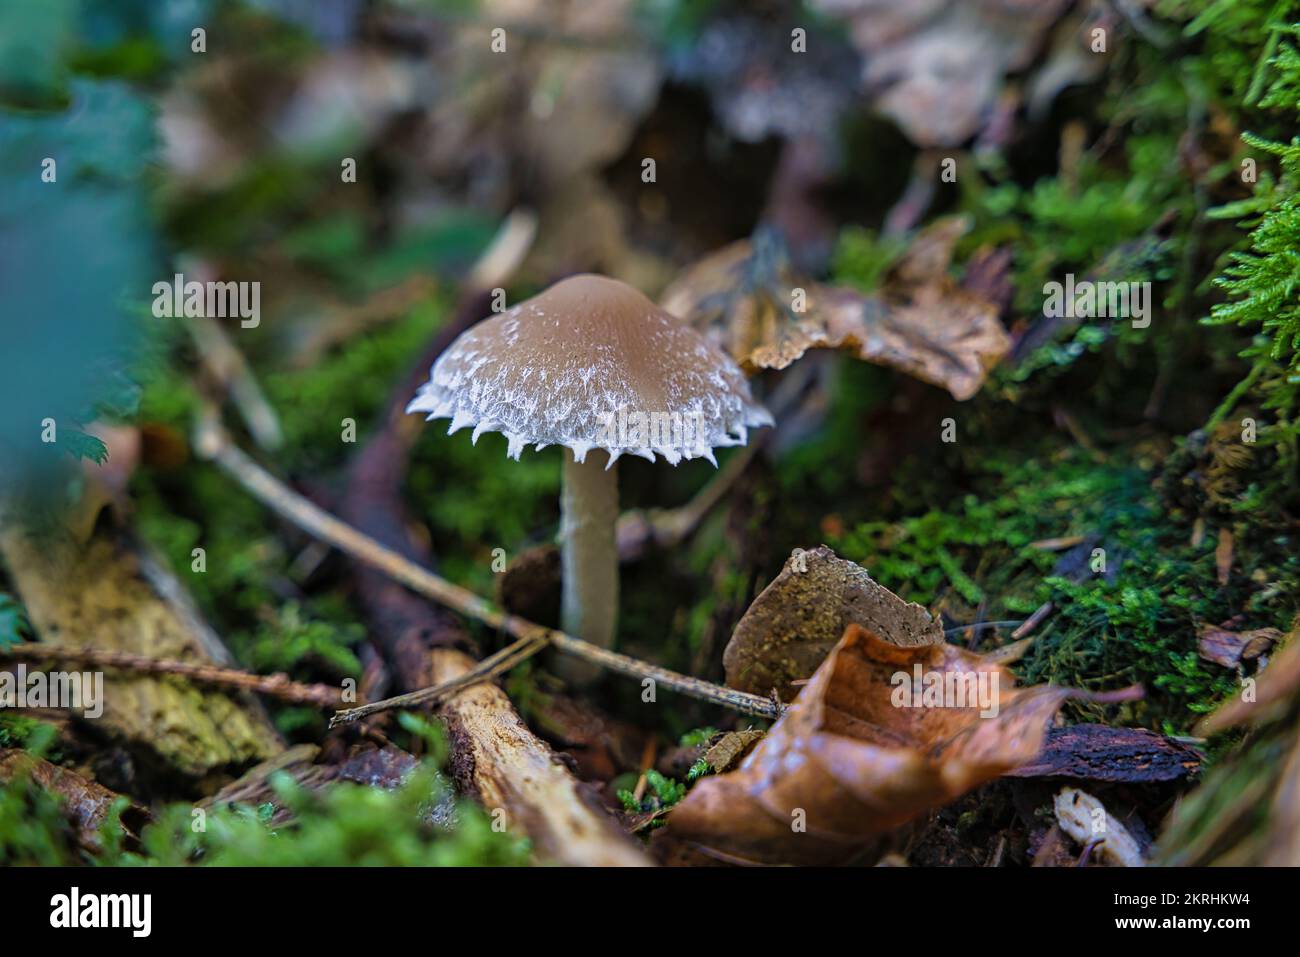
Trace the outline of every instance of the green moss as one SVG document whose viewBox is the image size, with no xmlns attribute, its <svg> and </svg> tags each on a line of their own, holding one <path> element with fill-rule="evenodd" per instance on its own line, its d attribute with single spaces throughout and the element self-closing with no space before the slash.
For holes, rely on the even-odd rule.
<svg viewBox="0 0 1300 957">
<path fill-rule="evenodd" d="M 981 494 L 969 493 L 944 510 L 931 509 L 893 522 L 864 522 L 831 543 L 842 555 L 862 563 L 878 581 L 907 598 L 942 608 L 957 621 L 1021 619 L 1044 602 L 1051 601 L 1055 611 L 1036 631 L 1037 638 L 1017 670 L 1025 683 L 1048 681 L 1098 690 L 1142 683 L 1148 699 L 1126 712 L 1126 719 L 1166 730 L 1183 730 L 1236 688 L 1234 674 L 1198 659 L 1195 629 L 1200 622 L 1219 623 L 1248 608 L 1252 620 L 1242 627 L 1286 626 L 1297 609 L 1294 597 L 1235 574 L 1227 587 L 1217 582 L 1212 536 L 1193 548 L 1189 526 L 1169 516 L 1151 486 L 1151 476 L 1135 466 L 1096 462 L 1086 454 L 1065 451 L 1054 459 L 1030 458 L 1010 465 L 993 461 L 973 480 Z M 1085 565 L 1081 579 L 1050 574 L 1060 554 L 1031 547 L 1035 541 L 1074 535 L 1091 537 L 1105 551 L 1106 571 L 1095 574 Z M 1291 580 L 1295 573 L 1289 539 L 1244 535 L 1238 543 L 1238 561 L 1265 579 Z"/>
<path fill-rule="evenodd" d="M 697 747 L 705 745 L 714 737 L 718 734 L 718 730 L 710 726 L 694 729 L 680 736 L 679 743 L 680 747 Z"/>
<path fill-rule="evenodd" d="M 1247 134 L 1246 142 L 1259 151 L 1277 157 L 1283 174 L 1278 182 L 1264 175 L 1251 199 L 1220 208 L 1214 212 L 1220 217 L 1245 217 L 1248 224 L 1253 222 L 1247 250 L 1231 254 L 1229 264 L 1216 282 L 1229 295 L 1229 301 L 1214 307 L 1211 321 L 1220 324 L 1228 323 L 1261 329 L 1272 340 L 1267 350 L 1255 346 L 1248 354 L 1283 361 L 1294 375 L 1300 375 L 1300 297 L 1300 252 L 1296 248 L 1296 236 L 1300 234 L 1300 137 L 1285 145 Z"/>
<path fill-rule="evenodd" d="M 848 226 L 840 232 L 833 257 L 831 271 L 838 283 L 852 286 L 864 292 L 874 291 L 879 285 L 885 274 L 906 248 L 906 242 L 901 239 L 891 239 L 880 237 L 872 230 L 857 226 Z"/>
<path fill-rule="evenodd" d="M 665 776 L 653 769 L 649 769 L 644 773 L 649 789 L 639 802 L 636 798 L 633 791 L 625 789 L 618 790 L 617 795 L 626 810 L 633 813 L 647 813 L 670 807 L 678 802 L 685 796 L 687 788 L 685 784 Z"/>
<path fill-rule="evenodd" d="M 348 783 L 333 784 L 318 794 L 305 790 L 284 776 L 272 782 L 279 803 L 293 812 L 292 824 L 274 829 L 267 823 L 272 809 L 234 806 L 207 812 L 204 832 L 195 833 L 191 808 L 183 804 L 168 808 L 143 832 L 141 853 L 121 853 L 119 863 L 179 866 L 194 864 L 217 866 L 489 866 L 526 864 L 529 859 L 527 843 L 493 830 L 491 820 L 474 805 L 458 802 L 451 827 L 430 822 L 430 810 L 445 797 L 446 785 L 427 765 L 411 775 L 399 789 L 389 791 Z"/>
<path fill-rule="evenodd" d="M 291 472 L 306 472 L 340 466 L 365 438 L 390 397 L 394 385 L 423 352 L 445 314 L 447 305 L 439 300 L 414 308 L 409 316 L 385 328 L 355 338 L 308 369 L 269 371 L 262 380 L 269 401 L 280 417 L 286 445 L 276 458 Z M 347 441 L 344 419 L 355 422 L 355 440 Z"/>
<path fill-rule="evenodd" d="M 27 749 L 35 747 L 55 730 L 52 725 L 31 717 L 7 711 L 0 711 L 0 749 L 6 748 Z"/>
<path fill-rule="evenodd" d="M 538 452 L 526 449 L 518 462 L 506 457 L 506 439 L 497 433 L 488 433 L 474 445 L 468 429 L 448 436 L 446 419 L 424 425 L 415 449 L 407 479 L 408 494 L 418 514 L 427 521 L 434 534 L 435 548 L 445 574 L 488 595 L 495 586 L 492 564 L 492 549 L 505 548 L 508 558 L 527 544 L 549 540 L 554 534 L 558 520 L 561 462 L 558 446 Z"/>
</svg>

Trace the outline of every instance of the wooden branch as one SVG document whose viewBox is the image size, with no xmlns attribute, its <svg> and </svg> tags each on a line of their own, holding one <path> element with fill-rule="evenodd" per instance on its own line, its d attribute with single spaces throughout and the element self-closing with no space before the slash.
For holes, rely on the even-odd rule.
<svg viewBox="0 0 1300 957">
<path fill-rule="evenodd" d="M 293 682 L 286 674 L 259 675 L 240 670 L 169 659 L 163 659 L 119 650 L 76 647 L 38 642 L 29 642 L 0 647 L 0 660 L 39 660 L 148 674 L 168 674 L 183 677 L 196 683 L 215 687 L 250 691 L 292 703 L 315 705 L 324 708 L 337 707 L 341 700 L 341 691 L 328 685 Z"/>
<path fill-rule="evenodd" d="M 650 679 L 668 689 L 759 717 L 773 719 L 779 717 L 782 707 L 773 700 L 695 679 L 591 644 L 569 635 L 502 612 L 486 599 L 427 570 L 367 536 L 295 493 L 234 446 L 214 419 L 201 423 L 195 442 L 197 453 L 213 460 L 261 502 L 312 535 L 330 543 L 350 555 L 378 569 L 410 589 L 460 613 L 519 639 L 543 639 L 564 652 L 633 678 Z"/>
<path fill-rule="evenodd" d="M 569 866 L 650 866 L 651 860 L 617 825 L 612 817 L 585 795 L 580 784 L 544 741 L 540 741 L 518 714 L 504 691 L 494 684 L 481 682 L 457 692 L 443 708 L 452 742 L 451 774 L 462 790 L 475 794 L 489 814 L 503 813 L 506 826 L 529 836 L 540 858 Z M 474 659 L 452 648 L 436 648 L 430 654 L 433 680 L 440 685 L 452 682 L 474 669 Z"/>
<path fill-rule="evenodd" d="M 330 728 L 355 721 L 372 714 L 395 709 L 407 709 L 426 704 L 435 704 L 444 701 L 457 691 L 476 683 L 489 680 L 510 670 L 546 647 L 549 643 L 537 637 L 519 640 L 481 661 L 469 671 L 448 682 L 335 713 L 330 720 Z"/>
</svg>

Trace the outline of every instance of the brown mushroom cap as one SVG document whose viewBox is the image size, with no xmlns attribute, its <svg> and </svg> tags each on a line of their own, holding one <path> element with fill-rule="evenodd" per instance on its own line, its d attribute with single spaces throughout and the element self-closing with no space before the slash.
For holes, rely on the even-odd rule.
<svg viewBox="0 0 1300 957">
<path fill-rule="evenodd" d="M 475 442 L 484 431 L 499 431 L 508 438 L 508 455 L 517 459 L 525 444 L 569 446 L 578 462 L 594 447 L 609 451 L 611 463 L 624 453 L 654 459 L 656 451 L 675 465 L 681 458 L 712 457 L 713 448 L 745 444 L 749 428 L 773 424 L 770 414 L 753 400 L 743 373 L 726 354 L 631 286 L 589 273 L 568 278 L 504 313 L 487 318 L 460 335 L 436 361 L 430 376 L 406 410 L 429 412 L 427 418 L 451 417 L 450 432 L 473 425 Z"/>
</svg>

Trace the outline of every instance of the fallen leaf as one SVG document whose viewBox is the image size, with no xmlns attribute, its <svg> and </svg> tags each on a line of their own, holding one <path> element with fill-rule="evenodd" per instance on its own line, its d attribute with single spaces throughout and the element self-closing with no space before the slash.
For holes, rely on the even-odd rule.
<svg viewBox="0 0 1300 957">
<path fill-rule="evenodd" d="M 1234 670 L 1246 662 L 1254 661 L 1268 654 L 1281 640 L 1284 634 L 1276 628 L 1265 628 L 1236 632 L 1203 623 L 1198 629 L 1198 654 L 1204 659 Z"/>
<path fill-rule="evenodd" d="M 916 145 L 930 147 L 958 145 L 980 132 L 992 118 L 1006 76 L 1027 68 L 1046 45 L 1049 31 L 1071 5 L 1069 0 L 917 0 L 904 4 L 883 0 L 813 0 L 813 8 L 847 24 L 852 40 L 864 58 L 862 84 L 881 112 L 893 119 Z M 1058 67 L 1039 95 L 1054 93 L 1072 80 L 1088 76 L 1081 66 L 1053 57 Z M 1081 32 L 1081 21 L 1075 21 L 1075 30 Z"/>
<path fill-rule="evenodd" d="M 748 754 L 767 733 L 756 728 L 723 733 L 705 752 L 704 759 L 715 773 L 722 773 L 728 771 Z"/>
<path fill-rule="evenodd" d="M 845 863 L 869 854 L 881 835 L 1034 758 L 1059 705 L 1076 692 L 1051 685 L 1015 689 L 1010 671 L 945 642 L 902 648 L 852 623 L 791 706 L 736 771 L 702 779 L 672 813 L 668 827 L 677 839 L 693 842 L 729 859 L 800 864 Z M 898 674 L 946 681 L 950 690 L 984 688 L 989 709 L 947 696 L 952 707 L 904 706 Z"/>
<path fill-rule="evenodd" d="M 898 646 L 934 645 L 943 643 L 942 628 L 921 605 L 907 602 L 874 581 L 862 566 L 839 558 L 825 545 L 809 550 L 796 549 L 776 579 L 755 599 L 736 627 L 723 655 L 728 686 L 764 696 L 775 690 L 782 701 L 788 701 L 800 690 L 792 683 L 812 676 L 851 623 L 863 626 Z"/>
<path fill-rule="evenodd" d="M 1231 728 L 1248 721 L 1257 724 L 1270 719 L 1278 711 L 1285 709 L 1291 702 L 1300 686 L 1300 642 L 1291 639 L 1256 679 L 1247 679 L 1251 683 L 1243 686 L 1243 694 L 1229 700 L 1197 725 L 1196 734 L 1207 736 Z M 1248 688 L 1252 693 L 1248 698 L 1245 692 Z"/>
<path fill-rule="evenodd" d="M 936 222 L 919 235 L 907 252 L 890 271 L 878 293 L 866 294 L 849 288 L 818 283 L 795 273 L 783 244 L 769 231 L 725 247 L 686 270 L 661 296 L 662 307 L 693 325 L 729 353 L 748 371 L 785 368 L 813 348 L 841 349 L 865 361 L 889 367 L 948 390 L 959 401 L 976 394 L 990 369 L 1008 352 L 1011 342 L 999 319 L 999 308 L 984 297 L 961 287 L 947 272 L 956 242 L 970 226 L 966 217 L 953 217 Z"/>
</svg>

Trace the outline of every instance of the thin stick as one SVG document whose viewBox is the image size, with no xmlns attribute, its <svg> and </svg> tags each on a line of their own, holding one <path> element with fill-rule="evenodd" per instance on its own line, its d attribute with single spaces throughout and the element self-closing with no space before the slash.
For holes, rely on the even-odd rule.
<svg viewBox="0 0 1300 957">
<path fill-rule="evenodd" d="M 1036 640 L 1036 636 L 1029 636 L 992 650 L 984 654 L 986 659 L 1000 664 L 1010 664 L 1020 660 Z"/>
<path fill-rule="evenodd" d="M 340 703 L 341 690 L 326 685 L 297 683 L 283 673 L 259 675 L 233 669 L 152 657 L 118 650 L 81 648 L 43 643 L 20 643 L 12 646 L 0 646 L 0 660 L 48 660 L 149 674 L 170 674 L 190 679 L 196 683 L 255 692 L 289 702 L 334 708 Z"/>
<path fill-rule="evenodd" d="M 354 721 L 371 714 L 394 709 L 409 708 L 428 703 L 438 703 L 458 691 L 473 684 L 491 679 L 508 671 L 547 647 L 548 642 L 539 638 L 526 638 L 517 641 L 481 661 L 478 665 L 458 677 L 438 685 L 385 699 L 355 708 L 336 712 L 330 719 L 330 728 Z"/>
<path fill-rule="evenodd" d="M 1012 640 L 1018 640 L 1027 636 L 1053 612 L 1054 606 L 1053 602 L 1047 601 L 1037 609 L 1022 623 L 1013 632 L 1011 636 Z"/>
<path fill-rule="evenodd" d="M 200 423 L 194 442 L 197 453 L 211 459 L 265 505 L 314 536 L 375 567 L 417 593 L 519 639 L 547 642 L 565 652 L 619 673 L 643 680 L 648 678 L 665 688 L 754 716 L 775 719 L 784 711 L 778 702 L 690 677 L 596 646 L 566 634 L 503 612 L 471 591 L 454 584 L 389 549 L 294 492 L 233 445 L 212 415 Z"/>
<path fill-rule="evenodd" d="M 945 636 L 967 631 L 979 631 L 1004 627 L 1018 626 L 1024 624 L 1024 620 L 1000 620 L 996 621 L 979 622 L 951 627 L 944 630 Z"/>
<path fill-rule="evenodd" d="M 218 385 L 229 393 L 255 442 L 263 449 L 274 450 L 283 444 L 282 430 L 274 410 L 266 398 L 243 353 L 236 347 L 220 324 L 210 317 L 198 317 L 195 321 L 183 323 L 193 338 L 200 361 Z"/>
</svg>

